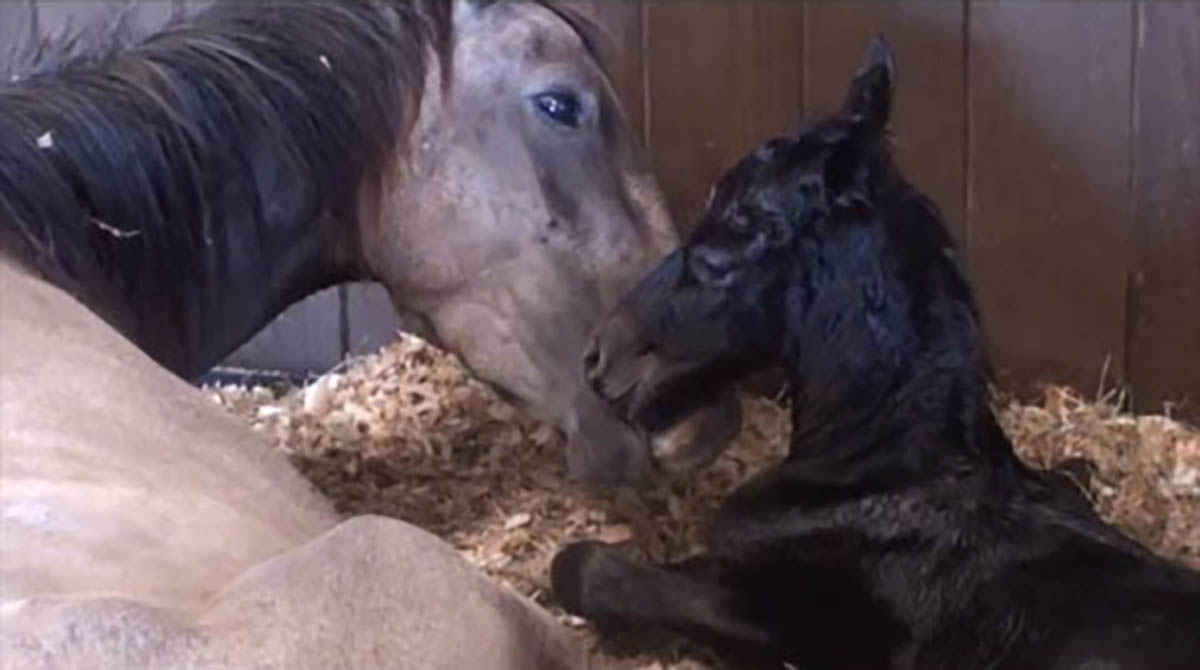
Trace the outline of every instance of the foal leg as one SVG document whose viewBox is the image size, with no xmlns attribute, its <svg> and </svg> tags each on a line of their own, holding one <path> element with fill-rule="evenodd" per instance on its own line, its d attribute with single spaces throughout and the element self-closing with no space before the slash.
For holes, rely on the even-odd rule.
<svg viewBox="0 0 1200 670">
<path fill-rule="evenodd" d="M 569 613 L 589 619 L 600 626 L 647 627 L 662 628 L 717 649 L 764 659 L 773 645 L 769 631 L 737 614 L 736 593 L 717 584 L 710 578 L 720 570 L 713 558 L 701 556 L 667 568 L 644 565 L 634 562 L 612 547 L 596 542 L 572 543 L 556 554 L 551 566 L 552 588 L 561 606 Z"/>
</svg>

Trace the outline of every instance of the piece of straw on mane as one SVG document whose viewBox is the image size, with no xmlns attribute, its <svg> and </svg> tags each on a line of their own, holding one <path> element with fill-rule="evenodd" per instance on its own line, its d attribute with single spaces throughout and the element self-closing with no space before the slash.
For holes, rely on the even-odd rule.
<svg viewBox="0 0 1200 670">
<path fill-rule="evenodd" d="M 754 472 L 777 461 L 784 454 L 789 427 L 787 408 L 766 399 L 743 397 L 747 425 L 731 449 L 698 475 L 647 493 L 638 514 L 606 501 L 586 496 L 566 484 L 559 432 L 523 415 L 474 378 L 456 358 L 410 335 L 400 335 L 396 342 L 374 354 L 352 360 L 303 387 L 281 391 L 227 386 L 207 389 L 215 401 L 243 417 L 289 457 L 345 513 L 378 513 L 401 518 L 441 535 L 474 564 L 543 605 L 551 605 L 546 583 L 549 561 L 562 543 L 583 537 L 623 543 L 658 560 L 682 557 L 697 548 L 705 520 L 726 494 Z M 1066 388 L 1048 388 L 1040 405 L 997 404 L 1001 420 L 1023 457 L 1040 468 L 1087 461 L 1093 471 L 1083 484 L 1104 517 L 1157 550 L 1200 568 L 1200 431 L 1163 416 L 1132 416 L 1105 402 L 1090 403 Z M 707 666 L 685 658 L 672 662 L 632 659 L 632 669 L 698 670 Z"/>
</svg>

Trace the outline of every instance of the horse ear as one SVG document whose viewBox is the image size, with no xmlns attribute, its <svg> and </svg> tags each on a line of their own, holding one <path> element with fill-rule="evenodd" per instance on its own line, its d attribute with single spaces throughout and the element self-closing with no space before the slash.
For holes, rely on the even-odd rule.
<svg viewBox="0 0 1200 670">
<path fill-rule="evenodd" d="M 843 106 L 843 112 L 873 132 L 882 132 L 888 125 L 890 118 L 896 72 L 892 48 L 881 32 L 869 42 L 864 61 L 851 83 L 849 92 Z"/>
</svg>

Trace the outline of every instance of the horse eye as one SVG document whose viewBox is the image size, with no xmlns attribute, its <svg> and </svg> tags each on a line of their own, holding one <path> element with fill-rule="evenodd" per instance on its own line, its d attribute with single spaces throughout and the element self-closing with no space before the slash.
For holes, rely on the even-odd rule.
<svg viewBox="0 0 1200 670">
<path fill-rule="evenodd" d="M 727 285 L 732 281 L 739 266 L 736 255 L 725 251 L 703 247 L 698 247 L 693 249 L 689 255 L 689 261 L 692 272 L 702 284 L 721 286 Z"/>
<path fill-rule="evenodd" d="M 741 206 L 736 206 L 724 216 L 724 220 L 729 229 L 736 233 L 743 234 L 749 232 L 754 226 L 754 214 Z"/>
<path fill-rule="evenodd" d="M 543 114 L 556 123 L 573 128 L 579 127 L 581 108 L 579 98 L 573 94 L 561 92 L 548 92 L 540 94 L 535 97 L 535 103 Z"/>
</svg>

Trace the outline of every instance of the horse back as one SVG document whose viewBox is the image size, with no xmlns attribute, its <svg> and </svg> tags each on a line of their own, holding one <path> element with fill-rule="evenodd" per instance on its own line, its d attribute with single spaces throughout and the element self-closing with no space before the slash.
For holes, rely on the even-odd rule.
<svg viewBox="0 0 1200 670">
<path fill-rule="evenodd" d="M 70 296 L 0 258 L 0 462 L 0 519 L 6 548 L 0 581 L 4 600 L 71 594 L 116 594 L 144 602 L 184 608 L 204 600 L 246 567 L 308 540 L 331 527 L 336 519 L 326 502 L 267 444 L 189 385 L 169 374 Z"/>
</svg>

